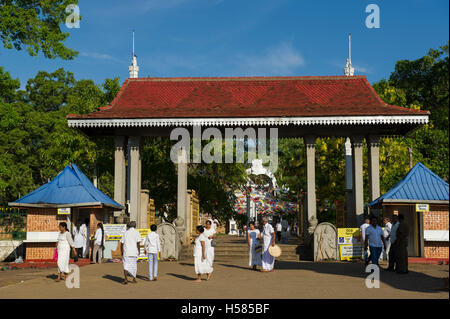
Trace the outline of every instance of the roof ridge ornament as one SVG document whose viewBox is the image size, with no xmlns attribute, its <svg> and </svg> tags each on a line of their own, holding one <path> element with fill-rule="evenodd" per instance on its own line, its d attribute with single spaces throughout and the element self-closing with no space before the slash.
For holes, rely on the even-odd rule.
<svg viewBox="0 0 450 319">
<path fill-rule="evenodd" d="M 354 68 L 352 67 L 351 58 L 351 33 L 349 33 L 349 49 L 348 47 L 349 52 L 349 56 L 346 61 L 346 66 L 344 69 L 344 74 L 347 76 L 353 76 L 354 74 Z"/>
<path fill-rule="evenodd" d="M 137 64 L 137 56 L 135 55 L 135 51 L 134 46 L 135 48 L 134 35 L 135 31 L 133 29 L 133 40 L 132 59 L 132 63 L 129 67 L 129 78 L 138 78 L 139 67 Z"/>
</svg>

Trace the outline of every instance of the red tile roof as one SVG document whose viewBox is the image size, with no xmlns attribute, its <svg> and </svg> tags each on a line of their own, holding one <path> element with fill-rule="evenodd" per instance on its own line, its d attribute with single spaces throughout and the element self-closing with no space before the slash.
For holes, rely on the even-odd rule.
<svg viewBox="0 0 450 319">
<path fill-rule="evenodd" d="M 399 115 L 424 115 L 430 112 L 410 109 L 386 104 L 379 97 L 364 76 L 314 76 L 312 77 L 244 77 L 212 78 L 147 78 L 127 79 L 112 103 L 96 112 L 84 115 L 68 115 L 69 119 L 107 119 L 130 118 L 215 118 L 250 117 L 289 117 L 334 116 Z"/>
</svg>

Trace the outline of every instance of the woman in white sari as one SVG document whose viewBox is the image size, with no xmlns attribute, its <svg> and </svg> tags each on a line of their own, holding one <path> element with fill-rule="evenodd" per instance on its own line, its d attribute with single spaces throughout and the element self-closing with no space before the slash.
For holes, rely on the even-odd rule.
<svg viewBox="0 0 450 319">
<path fill-rule="evenodd" d="M 207 220 L 205 225 L 204 233 L 203 233 L 208 240 L 205 243 L 207 261 L 208 261 L 211 267 L 213 266 L 214 256 L 214 248 L 212 245 L 212 240 L 217 237 L 216 236 L 216 232 L 214 228 L 212 226 L 211 220 Z"/>
<path fill-rule="evenodd" d="M 59 225 L 60 234 L 59 232 L 56 246 L 57 244 L 57 253 L 58 277 L 56 281 L 61 281 L 61 277 L 64 272 L 66 277 L 69 272 L 70 252 L 71 248 L 76 256 L 76 253 L 73 242 L 72 237 L 70 233 L 67 229 L 67 223 L 61 222 Z"/>
<path fill-rule="evenodd" d="M 256 270 L 257 266 L 261 266 L 261 252 L 257 252 L 256 250 L 256 246 L 260 244 L 258 239 L 260 234 L 259 230 L 255 228 L 254 222 L 250 222 L 249 225 L 249 229 L 247 237 L 249 249 L 249 265 L 250 269 Z"/>
<path fill-rule="evenodd" d="M 197 275 L 195 282 L 201 282 L 201 274 L 207 274 L 206 280 L 209 280 L 213 271 L 212 267 L 207 260 L 207 253 L 206 242 L 208 239 L 204 234 L 204 226 L 197 226 L 196 231 L 198 235 L 194 242 L 195 246 L 194 247 L 194 259 L 195 271 Z"/>
<path fill-rule="evenodd" d="M 268 222 L 268 218 L 264 216 L 263 221 L 263 230 L 259 237 L 263 240 L 262 266 L 261 272 L 269 272 L 273 271 L 275 258 L 269 253 L 270 246 L 275 246 L 275 239 L 276 233 L 273 227 Z"/>
</svg>

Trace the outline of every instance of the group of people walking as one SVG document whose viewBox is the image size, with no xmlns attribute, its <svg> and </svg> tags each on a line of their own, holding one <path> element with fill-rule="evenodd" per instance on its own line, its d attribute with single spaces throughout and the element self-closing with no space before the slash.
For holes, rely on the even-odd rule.
<svg viewBox="0 0 450 319">
<path fill-rule="evenodd" d="M 404 222 L 404 215 L 394 212 L 391 223 L 390 218 L 386 217 L 383 219 L 385 228 L 384 231 L 378 224 L 378 220 L 375 215 L 365 219 L 365 223 L 360 228 L 364 246 L 364 250 L 366 265 L 368 265 L 370 261 L 375 265 L 379 266 L 378 262 L 381 256 L 384 246 L 385 255 L 388 260 L 388 266 L 387 271 L 394 271 L 400 274 L 404 274 L 408 273 L 408 251 L 407 251 L 409 231 L 408 225 Z"/>
<path fill-rule="evenodd" d="M 58 269 L 58 277 L 55 281 L 61 281 L 69 272 L 70 253 L 73 252 L 74 260 L 76 263 L 79 258 L 89 258 L 89 251 L 90 243 L 88 221 L 87 219 L 84 224 L 75 226 L 73 230 L 74 236 L 69 232 L 67 222 L 61 222 L 58 227 L 59 231 L 56 244 L 55 253 Z M 94 244 L 92 256 L 92 263 L 101 263 L 103 247 L 104 247 L 104 232 L 102 223 L 98 223 L 94 238 Z"/>
<path fill-rule="evenodd" d="M 197 236 L 194 242 L 194 270 L 197 276 L 196 282 L 201 282 L 202 275 L 206 275 L 206 280 L 210 279 L 213 271 L 214 251 L 217 228 L 219 222 L 214 217 L 206 221 L 205 226 L 200 225 L 196 227 Z M 127 224 L 127 229 L 120 240 L 124 273 L 123 285 L 128 283 L 128 276 L 132 277 L 131 283 L 137 283 L 136 279 L 137 275 L 137 260 L 140 250 L 141 237 L 139 233 L 135 228 L 137 223 L 132 221 Z M 161 241 L 159 236 L 156 231 L 157 225 L 151 225 L 150 232 L 145 239 L 144 244 L 144 254 L 148 256 L 149 268 L 149 272 L 148 281 L 156 281 L 158 274 L 158 259 L 160 258 L 161 246 Z"/>
<path fill-rule="evenodd" d="M 254 270 L 257 270 L 257 266 L 261 266 L 261 272 L 270 272 L 274 270 L 274 266 L 275 258 L 270 254 L 269 249 L 271 246 L 275 246 L 275 242 L 276 233 L 272 225 L 268 221 L 267 216 L 262 219 L 263 228 L 261 233 L 255 226 L 254 222 L 249 222 L 249 229 L 247 233 L 247 239 L 249 250 L 249 267 Z"/>
</svg>

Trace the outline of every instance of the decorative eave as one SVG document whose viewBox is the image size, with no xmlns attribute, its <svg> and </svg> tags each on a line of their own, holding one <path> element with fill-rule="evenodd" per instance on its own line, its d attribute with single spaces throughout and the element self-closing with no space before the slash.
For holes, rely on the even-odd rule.
<svg viewBox="0 0 450 319">
<path fill-rule="evenodd" d="M 68 127 L 86 128 L 92 127 L 96 128 L 107 127 L 116 128 L 139 127 L 165 127 L 198 126 L 281 126 L 294 125 L 298 126 L 319 125 L 376 125 L 383 124 L 387 125 L 400 124 L 413 124 L 420 125 L 429 123 L 429 115 L 424 114 L 422 115 L 391 115 L 387 116 L 383 115 L 361 116 L 334 116 L 312 117 L 272 117 L 238 118 L 155 118 L 99 119 L 90 119 L 86 118 L 76 119 L 68 119 Z"/>
</svg>

